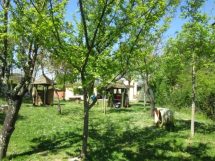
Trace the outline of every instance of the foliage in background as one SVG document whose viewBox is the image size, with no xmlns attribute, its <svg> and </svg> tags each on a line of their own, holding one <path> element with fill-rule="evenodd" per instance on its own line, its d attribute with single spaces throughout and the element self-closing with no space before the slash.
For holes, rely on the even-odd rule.
<svg viewBox="0 0 215 161">
<path fill-rule="evenodd" d="M 208 17 L 205 14 L 199 13 L 195 15 L 196 21 L 192 22 L 187 22 L 183 27 L 182 31 L 178 33 L 176 37 L 169 40 L 165 48 L 164 54 L 160 58 L 160 73 L 157 78 L 156 82 L 157 93 L 156 91 L 157 100 L 159 104 L 167 104 L 172 105 L 176 107 L 181 108 L 190 106 L 191 102 L 191 65 L 192 53 L 195 52 L 196 56 L 196 76 L 197 80 L 196 89 L 196 103 L 197 109 L 209 115 L 214 117 L 214 87 L 215 89 L 214 78 L 215 74 L 214 72 L 215 58 L 214 56 L 215 52 L 214 48 L 215 36 L 215 32 L 214 28 L 211 24 Z"/>
</svg>

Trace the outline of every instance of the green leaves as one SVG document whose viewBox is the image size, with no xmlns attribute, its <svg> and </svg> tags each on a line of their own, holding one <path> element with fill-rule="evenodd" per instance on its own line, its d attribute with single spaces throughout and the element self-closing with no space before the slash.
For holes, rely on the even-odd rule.
<svg viewBox="0 0 215 161">
<path fill-rule="evenodd" d="M 191 98 L 191 79 L 191 70 L 194 65 L 197 71 L 196 76 L 196 99 L 197 107 L 204 111 L 205 113 L 210 114 L 210 110 L 213 108 L 210 102 L 214 92 L 213 80 L 214 74 L 213 68 L 214 64 L 214 47 L 213 43 L 211 43 L 215 41 L 214 33 L 214 29 L 209 22 L 209 17 L 205 14 L 201 13 L 200 7 L 202 6 L 204 1 L 191 1 L 187 1 L 182 8 L 184 18 L 189 20 L 183 25 L 182 29 L 175 38 L 170 39 L 166 45 L 162 61 L 161 67 L 164 71 L 162 72 L 166 81 L 166 87 L 162 86 L 162 90 L 166 91 L 170 91 L 168 94 L 172 96 L 169 102 L 179 107 L 184 106 L 190 106 Z M 158 97 L 161 101 L 162 97 Z"/>
<path fill-rule="evenodd" d="M 185 3 L 185 5 L 181 6 L 182 14 L 182 16 L 185 18 L 189 18 L 192 22 L 193 20 L 198 22 L 202 20 L 203 17 L 202 16 L 199 11 L 201 7 L 205 2 L 205 0 L 186 0 Z"/>
</svg>

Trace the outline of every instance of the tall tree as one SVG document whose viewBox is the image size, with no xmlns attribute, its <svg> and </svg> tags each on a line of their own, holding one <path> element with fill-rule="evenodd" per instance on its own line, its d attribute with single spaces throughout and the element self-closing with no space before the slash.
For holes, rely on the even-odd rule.
<svg viewBox="0 0 215 161">
<path fill-rule="evenodd" d="M 192 56 L 191 58 L 192 70 L 192 99 L 191 126 L 191 137 L 194 137 L 195 117 L 196 101 L 196 72 L 197 56 L 203 53 L 203 47 L 200 43 L 202 39 L 201 39 L 203 36 L 201 30 L 203 29 L 201 25 L 202 22 L 204 22 L 205 16 L 201 15 L 199 11 L 200 7 L 204 4 L 204 0 L 192 0 L 190 1 L 186 1 L 186 6 L 182 7 L 183 11 L 183 14 L 185 18 L 189 18 L 189 21 L 187 25 L 185 26 L 189 32 L 187 33 L 190 35 L 187 35 L 190 47 L 187 49 L 191 49 L 187 52 L 190 52 Z M 191 41 L 189 41 L 190 38 Z M 198 40 L 199 38 L 200 40 L 200 41 Z"/>
<path fill-rule="evenodd" d="M 167 9 L 162 11 L 164 12 L 159 16 L 157 17 L 160 18 L 154 21 L 154 25 L 144 28 L 144 32 L 139 34 L 139 40 L 135 43 L 135 47 L 133 47 L 133 55 L 131 58 L 130 63 L 128 69 L 129 69 L 129 73 L 133 73 L 137 75 L 141 76 L 142 79 L 144 83 L 143 84 L 144 92 L 148 97 L 150 101 L 151 107 L 151 113 L 152 115 L 156 104 L 154 87 L 155 85 L 154 78 L 156 73 L 160 70 L 157 64 L 158 64 L 157 59 L 158 58 L 161 51 L 160 47 L 161 45 L 161 40 L 164 33 L 168 28 L 172 17 L 176 7 L 178 3 L 176 0 L 174 4 L 166 4 L 168 5 L 164 7 Z M 163 23 L 157 24 L 157 23 L 161 21 L 163 21 Z"/>
<path fill-rule="evenodd" d="M 95 82 L 99 80 L 101 86 L 104 86 L 111 81 L 123 76 L 126 73 L 130 63 L 129 63 L 134 54 L 134 50 L 140 39 L 139 38 L 144 36 L 145 33 L 149 32 L 152 28 L 166 12 L 167 6 L 173 5 L 176 1 L 153 1 L 144 2 L 140 0 L 134 0 L 130 1 L 126 0 L 119 1 L 107 0 L 96 1 L 92 0 L 87 1 L 79 0 L 79 14 L 80 20 L 77 20 L 75 24 L 69 26 L 67 23 L 56 24 L 56 22 L 59 22 L 52 13 L 53 20 L 53 24 L 55 24 L 55 32 L 56 40 L 59 43 L 52 49 L 58 56 L 58 58 L 66 60 L 70 64 L 80 73 L 82 85 L 84 93 L 84 119 L 83 134 L 82 155 L 84 159 L 87 155 L 87 145 L 88 135 L 89 113 L 90 110 L 96 102 L 96 99 L 91 100 L 91 96 L 95 85 Z M 51 6 L 55 7 L 54 1 L 50 0 Z M 126 47 L 126 43 L 130 43 L 130 45 Z M 124 46 L 127 50 L 123 50 Z M 62 30 L 63 26 L 65 30 Z"/>
<path fill-rule="evenodd" d="M 191 109 L 191 137 L 194 137 L 195 121 L 195 113 L 197 102 L 197 98 L 201 95 L 197 95 L 197 92 L 201 92 L 197 86 L 197 81 L 200 86 L 199 74 L 206 69 L 210 74 L 210 68 L 204 67 L 211 64 L 211 59 L 214 52 L 214 48 L 211 42 L 215 41 L 214 40 L 212 27 L 207 16 L 201 12 L 201 8 L 205 1 L 201 0 L 202 1 L 188 0 L 182 7 L 182 15 L 187 21 L 183 26 L 182 31 L 177 34 L 176 38 L 172 38 L 167 44 L 164 57 L 164 62 L 170 61 L 162 65 L 167 67 L 164 71 L 168 85 L 172 87 L 171 93 L 174 94 L 174 91 L 182 93 L 183 89 L 187 88 L 189 85 L 189 90 L 186 91 L 185 97 L 181 98 L 184 99 L 180 101 L 181 105 L 192 102 Z"/>
<path fill-rule="evenodd" d="M 15 125 L 22 102 L 24 96 L 28 89 L 29 84 L 30 84 L 37 56 L 40 51 L 41 46 L 44 45 L 44 41 L 47 37 L 47 31 L 49 31 L 48 27 L 46 22 L 48 17 L 46 15 L 46 1 L 40 1 L 40 2 L 20 0 L 13 1 L 14 3 L 10 5 L 10 0 L 2 0 L 2 9 L 4 22 L 3 27 L 4 29 L 0 32 L 5 36 L 0 37 L 0 41 L 4 42 L 2 48 L 1 58 L 0 62 L 2 69 L 0 77 L 2 81 L 1 82 L 1 86 L 4 86 L 4 93 L 6 97 L 8 108 L 0 135 L 0 160 L 7 156 L 6 154 L 11 135 L 15 129 Z M 12 65 L 24 72 L 24 75 L 19 83 L 13 88 L 9 88 L 8 80 L 10 76 L 10 70 Z M 38 14 L 35 10 L 35 6 L 41 13 L 42 14 Z M 15 45 L 11 47 L 9 42 L 11 42 Z"/>
</svg>

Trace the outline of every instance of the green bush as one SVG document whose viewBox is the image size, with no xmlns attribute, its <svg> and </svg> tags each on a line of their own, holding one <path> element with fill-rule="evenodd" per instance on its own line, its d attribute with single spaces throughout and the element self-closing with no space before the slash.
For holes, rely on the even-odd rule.
<svg viewBox="0 0 215 161">
<path fill-rule="evenodd" d="M 192 100 L 191 99 L 192 94 L 192 89 L 191 78 L 190 73 L 184 73 L 180 75 L 179 76 L 176 85 L 172 86 L 168 83 L 168 80 L 164 80 L 159 83 L 156 84 L 156 100 L 157 104 L 162 105 L 170 105 L 178 108 L 187 107 L 191 107 Z M 215 75 L 213 71 L 203 70 L 199 70 L 197 74 L 196 98 L 196 109 L 201 111 L 209 116 L 214 117 L 215 113 Z"/>
</svg>

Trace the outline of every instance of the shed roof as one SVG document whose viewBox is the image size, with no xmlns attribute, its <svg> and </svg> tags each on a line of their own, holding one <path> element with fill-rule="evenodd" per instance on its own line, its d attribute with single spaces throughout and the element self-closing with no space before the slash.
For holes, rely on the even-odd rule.
<svg viewBox="0 0 215 161">
<path fill-rule="evenodd" d="M 39 79 L 35 80 L 32 84 L 37 85 L 52 85 L 53 83 L 54 82 L 50 79 L 44 74 L 42 75 L 41 75 Z"/>
<path fill-rule="evenodd" d="M 114 83 L 113 83 L 107 86 L 109 87 L 106 88 L 111 89 L 109 88 L 120 89 L 127 89 L 128 87 L 122 82 L 116 82 Z"/>
</svg>

